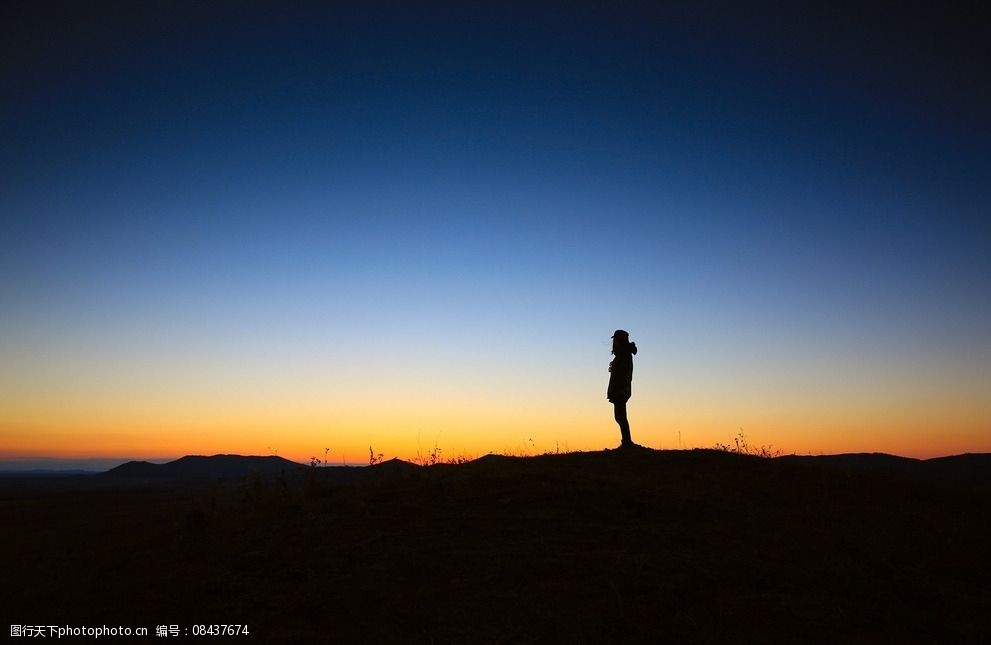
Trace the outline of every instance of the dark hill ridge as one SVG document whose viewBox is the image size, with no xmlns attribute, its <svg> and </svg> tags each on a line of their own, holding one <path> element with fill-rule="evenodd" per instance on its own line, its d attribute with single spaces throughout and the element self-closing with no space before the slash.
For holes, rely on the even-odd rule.
<svg viewBox="0 0 991 645">
<path fill-rule="evenodd" d="M 991 642 L 991 554 L 986 543 L 991 530 L 991 496 L 969 485 L 933 485 L 930 471 L 986 473 L 991 458 L 984 454 L 923 461 L 868 455 L 845 459 L 808 457 L 769 459 L 710 450 L 668 451 L 637 449 L 519 457 L 489 456 L 464 464 L 421 467 L 397 460 L 365 468 L 296 468 L 300 473 L 147 487 L 113 484 L 86 490 L 61 489 L 20 494 L 0 485 L 0 549 L 15 554 L 4 573 L 17 585 L 0 585 L 0 605 L 14 617 L 50 612 L 69 625 L 99 619 L 109 624 L 230 622 L 250 624 L 252 642 L 422 643 L 814 643 Z M 905 465 L 906 471 L 867 467 L 873 462 Z"/>
<path fill-rule="evenodd" d="M 275 475 L 292 472 L 306 468 L 302 465 L 277 456 L 245 456 L 229 454 L 219 454 L 211 456 L 190 455 L 164 464 L 156 464 L 144 461 L 131 461 L 103 473 L 98 477 L 120 480 L 175 481 L 209 479 L 223 479 L 238 478 L 253 475 Z"/>
<path fill-rule="evenodd" d="M 842 470 L 848 472 L 862 472 L 881 473 L 909 478 L 914 478 L 935 484 L 958 487 L 965 487 L 991 491 L 991 453 L 967 453 L 953 456 L 933 458 L 924 460 L 895 456 L 883 453 L 850 453 L 833 455 L 809 456 L 788 455 L 776 458 L 777 461 L 800 463 L 811 466 Z"/>
<path fill-rule="evenodd" d="M 589 468 L 602 468 L 604 458 L 616 463 L 624 463 L 648 460 L 654 468 L 670 460 L 681 462 L 697 458 L 718 460 L 725 456 L 754 459 L 769 463 L 852 473 L 861 473 L 877 476 L 916 480 L 928 484 L 978 490 L 991 491 L 991 453 L 972 453 L 921 460 L 882 453 L 853 453 L 814 456 L 788 455 L 768 459 L 722 451 L 702 449 L 682 451 L 660 451 L 644 448 L 637 448 L 630 451 L 612 450 L 520 457 L 489 454 L 462 465 L 439 464 L 433 468 L 448 469 L 461 467 L 471 470 L 494 468 L 513 462 L 552 460 L 561 464 L 582 465 Z M 365 469 L 396 472 L 407 472 L 421 467 L 397 459 Z"/>
<path fill-rule="evenodd" d="M 919 478 L 932 483 L 969 487 L 991 490 L 991 454 L 967 454 L 923 460 L 880 453 L 850 453 L 846 454 L 812 456 L 790 455 L 775 458 L 770 461 L 854 472 L 859 471 Z M 142 461 L 130 461 L 98 475 L 97 480 L 119 483 L 190 482 L 213 479 L 233 479 L 251 476 L 300 475 L 310 470 L 308 466 L 276 456 L 246 456 L 231 454 L 219 454 L 211 456 L 189 455 L 168 463 L 158 464 Z M 392 459 L 369 467 L 322 467 L 317 469 L 316 476 L 323 481 L 342 483 L 386 476 L 394 476 L 418 470 L 421 466 L 399 459 Z M 656 451 L 648 449 L 635 449 L 632 454 L 613 451 L 599 451 L 530 457 L 509 457 L 490 453 L 462 466 L 472 469 L 523 459 L 554 458 L 584 463 L 604 455 L 619 454 L 636 457 L 716 452 L 704 450 L 682 451 Z M 442 469 L 456 467 L 451 464 L 437 464 Z"/>
</svg>

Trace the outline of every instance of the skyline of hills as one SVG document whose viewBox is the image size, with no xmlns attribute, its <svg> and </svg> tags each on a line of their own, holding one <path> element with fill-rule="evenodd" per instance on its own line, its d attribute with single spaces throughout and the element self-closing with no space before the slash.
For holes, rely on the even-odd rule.
<svg viewBox="0 0 991 645">
<path fill-rule="evenodd" d="M 254 476 L 297 476 L 309 470 L 319 470 L 325 479 L 343 482 L 352 480 L 358 470 L 395 470 L 420 469 L 419 464 L 396 458 L 370 466 L 365 464 L 337 465 L 333 464 L 307 465 L 280 457 L 227 454 L 191 455 L 161 463 L 138 460 L 128 461 L 103 471 L 88 471 L 77 469 L 0 470 L 0 478 L 7 480 L 48 480 L 51 485 L 91 487 L 95 486 L 166 485 L 218 480 L 234 480 Z M 881 453 L 843 453 L 832 455 L 784 455 L 769 457 L 741 454 L 745 457 L 848 472 L 866 472 L 904 477 L 922 478 L 934 484 L 991 490 L 991 453 L 971 453 L 926 459 L 919 459 Z M 443 468 L 501 458 L 512 459 L 536 459 L 553 455 L 509 456 L 490 453 L 473 460 L 456 463 L 439 461 L 435 465 Z M 730 451 L 698 448 L 687 450 L 658 450 L 637 448 L 648 453 L 667 454 L 718 452 L 737 454 Z M 556 455 L 609 454 L 613 450 L 578 451 Z"/>
<path fill-rule="evenodd" d="M 43 480 L 0 480 L 0 518 L 4 550 L 17 554 L 8 573 L 18 584 L 0 588 L 0 603 L 14 616 L 31 616 L 43 608 L 71 624 L 94 619 L 136 624 L 165 620 L 200 625 L 221 616 L 250 626 L 252 637 L 265 640 L 379 642 L 676 642 L 812 642 L 986 642 L 991 633 L 986 582 L 989 496 L 986 487 L 991 455 L 971 455 L 921 462 L 884 455 L 764 458 L 713 450 L 665 451 L 630 449 L 519 457 L 489 455 L 470 462 L 422 467 L 396 460 L 361 468 L 296 468 L 297 475 L 272 474 L 236 479 L 158 480 L 158 485 L 128 485 L 146 480 L 148 465 L 131 464 L 117 474 Z M 280 461 L 223 455 L 180 460 L 151 469 L 236 472 L 243 466 L 283 467 Z M 107 485 L 72 488 L 70 482 L 102 482 Z M 946 467 L 957 478 L 940 478 Z"/>
</svg>

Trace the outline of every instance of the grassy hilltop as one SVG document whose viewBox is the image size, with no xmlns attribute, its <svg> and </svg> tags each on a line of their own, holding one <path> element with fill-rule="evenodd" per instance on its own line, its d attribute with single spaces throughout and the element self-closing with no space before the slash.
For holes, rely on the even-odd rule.
<svg viewBox="0 0 991 645">
<path fill-rule="evenodd" d="M 0 486 L 0 520 L 7 563 L 0 600 L 10 623 L 148 625 L 207 623 L 248 623 L 254 642 L 285 638 L 335 642 L 794 642 L 974 642 L 991 640 L 991 550 L 991 498 L 986 461 L 970 459 L 966 477 L 943 462 L 939 467 L 958 476 L 930 476 L 915 468 L 870 467 L 870 458 L 838 463 L 788 458 L 769 459 L 716 451 L 656 451 L 644 449 L 517 458 L 490 456 L 465 464 L 421 467 L 395 461 L 361 469 L 306 468 L 282 474 L 164 486 Z"/>
</svg>

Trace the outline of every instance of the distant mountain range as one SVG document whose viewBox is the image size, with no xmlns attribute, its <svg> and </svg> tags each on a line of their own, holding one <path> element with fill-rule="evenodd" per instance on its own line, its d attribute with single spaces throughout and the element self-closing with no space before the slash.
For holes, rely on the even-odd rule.
<svg viewBox="0 0 991 645">
<path fill-rule="evenodd" d="M 790 455 L 775 458 L 784 461 L 793 461 L 815 466 L 852 471 L 862 471 L 879 472 L 923 478 L 935 483 L 954 486 L 991 490 L 991 453 L 967 453 L 959 455 L 921 460 L 890 455 L 883 453 L 852 453 L 833 455 L 809 456 Z"/>
<path fill-rule="evenodd" d="M 98 474 L 99 471 L 80 469 L 27 469 L 25 470 L 0 470 L 0 478 L 6 477 L 10 478 L 59 477 L 67 477 L 93 475 Z"/>
<path fill-rule="evenodd" d="M 219 480 L 239 479 L 251 476 L 301 475 L 311 467 L 276 456 L 246 456 L 230 454 L 219 454 L 210 456 L 192 455 L 161 464 L 144 461 L 130 461 L 100 473 L 79 470 L 63 471 L 45 469 L 0 472 L 0 479 L 13 486 L 20 480 L 24 485 L 67 486 L 89 488 L 93 487 L 143 485 L 167 485 Z M 944 486 L 965 489 L 991 490 L 991 454 L 967 454 L 922 460 L 895 456 L 883 453 L 853 453 L 847 454 L 811 456 L 790 455 L 773 458 L 769 462 L 800 464 L 804 466 L 851 472 L 877 473 L 898 477 L 909 477 Z M 370 467 L 329 466 L 316 468 L 322 481 L 345 483 L 368 477 L 389 477 L 415 471 L 421 467 L 396 458 Z M 678 454 L 713 452 L 709 450 L 659 451 L 644 449 L 645 452 L 678 460 Z M 526 459 L 487 454 L 473 463 L 483 464 L 493 460 Z M 587 457 L 598 454 L 604 457 L 616 451 L 604 451 L 600 453 L 576 453 Z M 458 468 L 444 463 L 442 468 Z"/>
<path fill-rule="evenodd" d="M 219 454 L 211 456 L 185 456 L 177 460 L 161 464 L 139 461 L 127 462 L 98 475 L 101 479 L 128 481 L 186 481 L 190 480 L 239 478 L 254 475 L 274 475 L 302 470 L 307 466 L 276 456 L 246 456 L 227 454 Z"/>
</svg>

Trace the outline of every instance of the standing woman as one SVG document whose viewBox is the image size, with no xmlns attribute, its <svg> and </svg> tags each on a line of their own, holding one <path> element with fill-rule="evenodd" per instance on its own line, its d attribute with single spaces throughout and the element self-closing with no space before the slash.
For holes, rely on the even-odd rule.
<svg viewBox="0 0 991 645">
<path fill-rule="evenodd" d="M 609 366 L 610 376 L 607 394 L 608 401 L 613 402 L 615 419 L 620 428 L 622 440 L 621 447 L 630 447 L 634 445 L 631 438 L 629 422 L 627 418 L 626 405 L 631 395 L 631 388 L 633 368 L 633 355 L 638 352 L 635 343 L 629 341 L 629 333 L 623 330 L 616 330 L 613 336 L 612 353 L 616 356 Z"/>
</svg>

